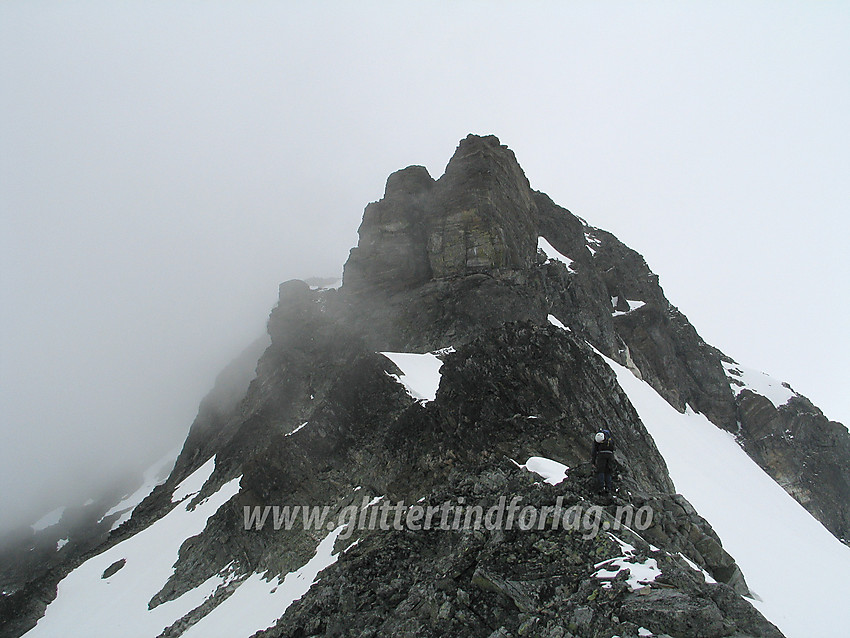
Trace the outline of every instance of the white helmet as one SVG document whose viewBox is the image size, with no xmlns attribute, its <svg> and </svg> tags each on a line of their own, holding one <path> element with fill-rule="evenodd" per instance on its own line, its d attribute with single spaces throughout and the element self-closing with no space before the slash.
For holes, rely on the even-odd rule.
<svg viewBox="0 0 850 638">
<path fill-rule="evenodd" d="M 596 433 L 595 437 L 594 437 L 596 442 L 598 443 L 602 443 L 605 439 L 605 435 L 604 433 L 600 431 L 600 432 Z"/>
</svg>

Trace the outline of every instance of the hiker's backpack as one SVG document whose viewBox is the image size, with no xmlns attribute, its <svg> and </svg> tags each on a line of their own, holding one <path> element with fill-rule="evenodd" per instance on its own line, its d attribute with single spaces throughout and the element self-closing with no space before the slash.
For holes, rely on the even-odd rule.
<svg viewBox="0 0 850 638">
<path fill-rule="evenodd" d="M 604 430 L 600 430 L 598 434 L 603 434 L 603 440 L 597 442 L 599 451 L 613 451 L 613 448 L 610 431 L 606 429 L 602 429 Z"/>
</svg>

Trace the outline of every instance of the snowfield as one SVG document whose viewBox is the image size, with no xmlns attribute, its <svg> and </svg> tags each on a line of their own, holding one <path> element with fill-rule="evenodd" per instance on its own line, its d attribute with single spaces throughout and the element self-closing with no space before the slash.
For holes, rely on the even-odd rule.
<svg viewBox="0 0 850 638">
<path fill-rule="evenodd" d="M 198 587 L 176 599 L 149 610 L 148 603 L 172 575 L 179 549 L 183 541 L 202 532 L 208 519 L 239 490 L 239 478 L 234 478 L 191 511 L 182 503 L 146 529 L 90 559 L 74 570 L 59 583 L 57 598 L 47 607 L 45 616 L 25 635 L 29 638 L 71 636 L 85 636 L 89 638 L 126 636 L 154 638 L 170 625 L 203 602 L 226 578 L 221 575 L 214 576 Z M 212 472 L 213 464 L 207 463 L 187 478 L 174 492 L 181 493 L 204 483 Z M 110 577 L 103 580 L 104 570 L 123 558 L 125 565 Z"/>
<path fill-rule="evenodd" d="M 264 575 L 254 574 L 241 583 L 233 594 L 182 634 L 183 638 L 205 638 L 218 637 L 245 638 L 274 625 L 292 603 L 298 600 L 312 587 L 321 571 L 335 562 L 340 554 L 333 554 L 334 542 L 346 526 L 339 526 L 331 532 L 318 544 L 314 555 L 302 568 L 268 581 Z"/>
<path fill-rule="evenodd" d="M 850 549 L 841 543 L 748 457 L 730 434 L 717 428 L 704 416 L 689 409 L 682 415 L 664 401 L 649 385 L 638 379 L 627 369 L 605 357 L 662 454 L 676 487 L 710 523 L 721 538 L 724 547 L 737 561 L 751 589 L 761 600 L 751 602 L 789 638 L 810 638 L 814 636 L 834 636 L 850 627 L 850 606 L 847 601 L 850 572 Z"/>
</svg>

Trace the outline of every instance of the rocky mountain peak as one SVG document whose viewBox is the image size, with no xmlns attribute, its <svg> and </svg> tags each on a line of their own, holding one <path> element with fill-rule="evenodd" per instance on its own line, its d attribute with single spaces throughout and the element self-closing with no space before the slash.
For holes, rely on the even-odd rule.
<svg viewBox="0 0 850 638">
<path fill-rule="evenodd" d="M 99 635 L 119 607 L 138 634 L 171 638 L 222 633 L 222 620 L 238 623 L 229 635 L 293 638 L 304 636 L 600 636 L 670 635 L 691 638 L 783 635 L 741 596 L 751 595 L 747 579 L 713 527 L 677 489 L 687 437 L 710 444 L 687 458 L 699 476 L 720 476 L 716 486 L 685 484 L 690 494 L 738 507 L 742 501 L 732 490 L 764 496 L 746 483 L 760 472 L 745 463 L 727 486 L 722 466 L 742 455 L 718 444 L 714 425 L 732 432 L 743 450 L 840 540 L 850 526 L 850 436 L 789 387 L 779 400 L 761 388 L 766 383 L 702 340 L 685 316 L 667 301 L 656 276 L 639 254 L 531 188 L 513 153 L 494 136 L 469 136 L 460 142 L 443 175 L 435 180 L 423 166 L 409 166 L 390 175 L 382 198 L 368 205 L 338 291 L 295 280 L 282 283 L 250 381 L 241 361 L 204 402 L 168 479 L 103 513 L 88 540 L 71 534 L 69 549 L 56 548 L 60 536 L 48 537 L 47 561 L 1 570 L 0 635 Z M 548 525 L 415 527 L 363 525 L 364 517 L 392 505 L 456 512 L 488 511 L 509 497 L 536 512 L 585 512 L 584 528 Z M 615 495 L 598 495 L 590 455 L 591 436 L 603 425 L 615 433 Z M 315 526 L 283 525 L 290 506 L 325 517 Z M 653 513 L 645 525 L 610 528 L 622 511 Z M 766 516 L 722 522 L 731 533 L 755 526 L 767 537 Z M 134 581 L 156 563 L 160 575 L 142 589 Z M 771 563 L 749 562 L 757 579 L 776 571 Z M 90 603 L 48 605 L 55 597 L 68 601 L 68 590 Z M 313 583 L 289 598 L 293 582 Z"/>
<path fill-rule="evenodd" d="M 435 181 L 424 166 L 412 165 L 391 174 L 387 180 L 383 199 L 388 202 L 403 202 L 417 197 L 433 187 Z"/>
<path fill-rule="evenodd" d="M 517 279 L 534 264 L 537 235 L 537 212 L 530 186 L 513 153 L 494 136 L 481 137 L 470 135 L 460 143 L 443 176 L 435 182 L 422 166 L 412 166 L 390 175 L 382 200 L 367 206 L 359 232 L 360 239 L 345 267 L 345 285 L 350 289 L 370 288 L 392 292 L 420 285 L 432 279 L 444 279 L 482 273 L 497 277 Z"/>
</svg>

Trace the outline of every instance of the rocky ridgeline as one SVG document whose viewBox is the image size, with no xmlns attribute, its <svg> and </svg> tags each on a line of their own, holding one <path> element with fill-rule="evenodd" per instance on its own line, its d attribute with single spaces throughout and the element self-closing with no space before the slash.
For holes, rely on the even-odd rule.
<svg viewBox="0 0 850 638">
<path fill-rule="evenodd" d="M 176 598 L 232 564 L 240 574 L 292 572 L 308 560 L 325 531 L 244 530 L 243 507 L 275 503 L 329 503 L 333 519 L 345 508 L 374 497 L 435 506 L 444 502 L 495 503 L 500 496 L 517 497 L 539 509 L 562 498 L 564 506 L 588 508 L 601 502 L 591 488 L 587 442 L 601 420 L 618 431 L 621 497 L 602 501 L 607 521 L 619 505 L 652 506 L 654 524 L 638 536 L 622 529 L 622 540 L 636 547 L 635 561 L 656 560 L 660 574 L 649 584 L 631 587 L 624 574 L 608 579 L 594 577 L 601 563 L 623 559 L 621 544 L 606 532 L 592 537 L 582 531 L 361 531 L 336 546 L 344 555 L 266 636 L 352 635 L 391 636 L 421 633 L 428 635 L 602 635 L 613 629 L 631 637 L 641 627 L 677 636 L 782 635 L 739 595 L 749 593 L 742 574 L 711 528 L 681 496 L 674 495 L 664 462 L 609 369 L 584 342 L 559 329 L 525 322 L 504 324 L 443 355 L 442 383 L 435 400 L 424 404 L 411 398 L 388 374 L 400 372 L 346 331 L 338 332 L 318 294 L 293 283 L 282 288 L 287 299 L 299 294 L 303 303 L 293 301 L 270 322 L 273 344 L 260 362 L 261 377 L 254 381 L 231 432 L 217 441 L 219 477 L 204 492 L 230 477 L 242 458 L 241 493 L 210 520 L 204 534 L 185 543 L 173 577 L 151 603 L 156 605 Z M 545 454 L 575 468 L 563 484 L 550 487 L 512 461 Z M 168 629 L 163 636 L 175 636 L 207 611 L 205 607 Z M 680 556 L 680 552 L 720 582 L 710 584 Z M 232 590 L 223 590 L 216 601 L 225 600 Z M 302 419 L 310 425 L 292 433 Z"/>
<path fill-rule="evenodd" d="M 339 557 L 305 598 L 294 604 L 272 629 L 259 633 L 257 638 L 293 638 L 303 636 L 463 636 L 489 638 L 516 636 L 563 638 L 578 636 L 637 636 L 647 629 L 659 636 L 782 636 L 727 584 L 710 584 L 675 550 L 698 555 L 688 536 L 722 551 L 692 508 L 670 496 L 652 501 L 660 521 L 639 536 L 626 530 L 592 535 L 576 530 L 479 530 L 414 532 L 393 530 L 363 537 Z M 561 498 L 565 506 L 587 509 L 599 500 L 585 488 L 587 478 L 581 471 L 557 486 L 542 484 L 531 475 L 508 464 L 487 467 L 485 463 L 476 472 L 467 467 L 451 472 L 441 487 L 429 493 L 425 503 L 436 506 L 445 502 L 492 503 L 487 497 L 500 493 L 523 497 L 523 504 L 542 508 Z M 629 582 L 629 574 L 611 568 L 619 561 L 657 566 L 659 572 L 649 584 Z M 615 522 L 615 506 L 607 505 L 602 509 L 604 522 Z M 662 550 L 644 539 L 662 543 L 669 551 Z M 677 537 L 677 542 L 666 536 L 667 531 Z"/>
<path fill-rule="evenodd" d="M 424 351 L 462 343 L 481 330 L 509 321 L 545 322 L 549 313 L 605 354 L 636 372 L 681 412 L 688 405 L 739 438 L 742 448 L 840 540 L 850 538 L 850 435 L 842 425 L 830 421 L 810 402 L 800 396 L 777 408 L 751 391 L 734 396 L 722 364 L 733 360 L 703 340 L 684 315 L 667 300 L 657 278 L 641 256 L 611 234 L 591 226 L 530 187 L 512 152 L 493 137 L 470 136 L 461 142 L 442 177 L 434 182 L 423 167 L 409 167 L 389 177 L 384 199 L 367 207 L 360 230 L 360 241 L 345 266 L 345 284 L 336 303 L 348 304 L 347 321 L 360 326 L 376 348 Z M 555 249 L 573 262 L 569 267 L 557 259 L 544 260 L 537 252 L 536 236 L 543 236 Z"/>
<path fill-rule="evenodd" d="M 195 499 L 199 501 L 241 474 L 240 492 L 208 520 L 204 533 L 184 541 L 172 578 L 150 599 L 151 608 L 174 599 L 223 571 L 236 575 L 207 601 L 163 632 L 164 637 L 177 636 L 230 596 L 241 580 L 255 573 L 287 574 L 307 563 L 328 530 L 245 530 L 244 507 L 306 503 L 328 505 L 332 518 L 364 497 L 436 505 L 446 501 L 492 502 L 503 495 L 520 496 L 529 504 L 601 505 L 609 519 L 619 506 L 651 507 L 656 516 L 648 529 L 588 536 L 562 530 L 360 531 L 336 543 L 340 558 L 265 636 L 407 635 L 518 636 L 637 636 L 641 628 L 678 637 L 781 636 L 746 600 L 745 577 L 706 521 L 674 490 L 664 461 L 610 369 L 590 345 L 630 368 L 680 411 L 688 404 L 738 436 L 744 448 L 836 535 L 845 535 L 850 491 L 846 430 L 829 422 L 803 398 L 770 410 L 752 393 L 733 394 L 723 367 L 724 354 L 704 343 L 685 317 L 666 300 L 656 277 L 638 254 L 531 189 L 514 155 L 493 136 L 463 139 L 441 178 L 434 180 L 423 167 L 409 167 L 390 176 L 383 199 L 368 205 L 339 290 L 315 290 L 302 281 L 285 282 L 267 324 L 271 343 L 257 361 L 256 376 L 239 399 L 228 391 L 203 403 L 170 477 L 136 508 L 131 519 L 112 533 L 103 548 L 122 541 L 169 512 L 175 486 L 215 455 L 215 471 Z M 56 592 L 56 583 L 90 554 L 77 554 L 0 602 L 3 633 L 17 636 L 34 624 Z M 380 351 L 428 352 L 442 349 L 441 384 L 433 402 L 415 401 L 391 375 L 401 373 Z M 619 496 L 603 502 L 590 491 L 589 440 L 601 423 L 618 432 Z M 537 455 L 572 467 L 565 482 L 552 487 L 516 465 Z M 600 570 L 625 560 L 656 565 L 652 580 L 630 583 L 625 570 L 607 578 Z M 563 257 L 538 251 L 540 235 Z M 551 326 L 547 315 L 554 315 L 569 331 Z M 811 479 L 813 473 L 830 478 L 828 487 Z"/>
</svg>

